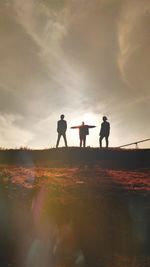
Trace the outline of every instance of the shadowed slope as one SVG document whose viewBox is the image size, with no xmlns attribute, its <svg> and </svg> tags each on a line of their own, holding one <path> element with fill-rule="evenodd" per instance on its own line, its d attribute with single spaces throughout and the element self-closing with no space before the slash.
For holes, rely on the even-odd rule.
<svg viewBox="0 0 150 267">
<path fill-rule="evenodd" d="M 86 164 L 89 163 L 93 164 L 98 163 L 100 166 L 110 168 L 132 168 L 130 169 L 146 168 L 150 166 L 150 149 L 119 149 L 111 148 L 107 149 L 103 148 L 102 149 L 96 148 L 86 148 L 70 147 L 68 148 L 62 148 L 54 149 L 56 148 L 41 150 L 20 149 L 12 150 L 14 149 L 6 150 L 0 150 L 0 164 L 30 165 L 32 166 L 36 164 L 48 165 L 57 166 L 64 164 L 78 164 L 82 163 Z"/>
</svg>

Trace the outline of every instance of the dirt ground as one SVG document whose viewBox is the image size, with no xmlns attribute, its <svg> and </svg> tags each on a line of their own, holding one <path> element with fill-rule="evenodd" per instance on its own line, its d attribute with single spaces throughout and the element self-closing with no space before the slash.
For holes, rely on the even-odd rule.
<svg viewBox="0 0 150 267">
<path fill-rule="evenodd" d="M 55 168 L 41 167 L 28 167 L 0 165 L 0 266 L 35 267 L 70 267 L 74 266 L 101 267 L 137 267 L 150 266 L 150 251 L 149 253 L 150 242 L 150 169 L 144 169 L 131 171 L 123 170 L 114 170 L 101 168 L 97 165 L 88 165 L 84 164 L 80 166 Z"/>
</svg>

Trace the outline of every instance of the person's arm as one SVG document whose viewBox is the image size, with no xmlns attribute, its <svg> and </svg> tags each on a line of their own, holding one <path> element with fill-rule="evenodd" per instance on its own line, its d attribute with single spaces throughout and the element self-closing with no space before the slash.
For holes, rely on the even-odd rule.
<svg viewBox="0 0 150 267">
<path fill-rule="evenodd" d="M 97 126 L 91 126 L 93 125 L 89 126 L 87 127 L 89 128 L 95 128 Z"/>
<path fill-rule="evenodd" d="M 67 129 L 67 122 L 65 120 L 65 132 Z"/>
<path fill-rule="evenodd" d="M 101 126 L 99 136 L 101 136 L 102 132 L 102 127 L 103 123 L 101 123 Z"/>
<path fill-rule="evenodd" d="M 69 128 L 73 129 L 76 129 L 80 127 L 81 126 L 73 126 Z"/>
<path fill-rule="evenodd" d="M 110 133 L 110 123 L 108 123 L 108 136 Z"/>
<path fill-rule="evenodd" d="M 57 132 L 59 132 L 59 122 L 57 122 Z"/>
<path fill-rule="evenodd" d="M 69 128 L 74 129 L 80 128 L 76 126 L 74 126 Z"/>
</svg>

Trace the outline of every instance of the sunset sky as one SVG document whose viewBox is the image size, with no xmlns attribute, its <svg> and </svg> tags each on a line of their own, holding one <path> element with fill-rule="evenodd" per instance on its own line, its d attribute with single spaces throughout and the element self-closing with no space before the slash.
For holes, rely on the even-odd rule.
<svg viewBox="0 0 150 267">
<path fill-rule="evenodd" d="M 150 138 L 150 6 L 150 0 L 23 0 L 6 0 L 0 2 L 0 113 L 0 147 L 12 148 L 24 146 L 35 148 L 55 147 L 56 141 L 56 124 L 61 114 L 65 114 L 68 125 L 68 142 L 70 146 L 78 145 L 78 131 L 69 129 L 73 125 L 79 124 L 83 121 L 88 124 L 96 125 L 97 127 L 90 130 L 90 134 L 87 140 L 87 146 L 99 146 L 99 130 L 102 116 L 106 115 L 110 121 L 111 127 L 110 146 L 116 146 L 142 139 Z M 139 147 L 150 146 L 150 141 Z"/>
</svg>

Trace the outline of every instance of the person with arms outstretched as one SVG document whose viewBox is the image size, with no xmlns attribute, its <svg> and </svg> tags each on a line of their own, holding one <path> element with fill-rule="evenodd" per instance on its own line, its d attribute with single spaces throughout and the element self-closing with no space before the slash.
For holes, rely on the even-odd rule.
<svg viewBox="0 0 150 267">
<path fill-rule="evenodd" d="M 106 141 L 106 145 L 107 149 L 109 145 L 109 140 L 108 140 L 110 132 L 110 124 L 107 120 L 107 117 L 105 116 L 103 116 L 103 122 L 101 124 L 100 134 L 98 135 L 100 135 L 99 142 L 100 143 L 100 147 L 102 147 L 102 141 L 104 137 Z"/>
<path fill-rule="evenodd" d="M 63 136 L 66 148 L 67 146 L 67 141 L 66 137 L 67 123 L 65 119 L 64 121 L 64 117 L 66 116 L 62 115 L 61 114 L 60 119 L 57 123 L 57 128 L 58 136 L 56 146 L 57 149 L 59 145 L 59 143 L 61 136 Z"/>
<path fill-rule="evenodd" d="M 89 135 L 89 128 L 95 128 L 96 126 L 85 125 L 83 121 L 82 124 L 83 125 L 78 126 L 74 126 L 70 128 L 73 129 L 77 129 L 78 127 L 79 131 L 80 146 L 81 148 L 82 146 L 82 144 L 84 148 L 86 145 L 86 136 Z"/>
</svg>

